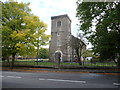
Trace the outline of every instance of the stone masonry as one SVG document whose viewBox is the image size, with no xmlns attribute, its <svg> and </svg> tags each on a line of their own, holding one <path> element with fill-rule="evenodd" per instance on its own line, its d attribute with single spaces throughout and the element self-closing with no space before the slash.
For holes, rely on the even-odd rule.
<svg viewBox="0 0 120 90">
<path fill-rule="evenodd" d="M 71 33 L 71 21 L 67 14 L 63 15 L 55 16 L 51 17 L 51 39 L 49 48 L 50 54 L 50 61 L 58 62 L 58 60 L 54 57 L 57 55 L 54 55 L 58 52 L 61 54 L 60 57 L 61 55 L 60 60 L 61 62 L 70 61 L 74 60 L 74 54 L 75 56 L 74 51 L 73 49 L 72 49 L 68 43 L 70 40 L 72 36 Z"/>
</svg>

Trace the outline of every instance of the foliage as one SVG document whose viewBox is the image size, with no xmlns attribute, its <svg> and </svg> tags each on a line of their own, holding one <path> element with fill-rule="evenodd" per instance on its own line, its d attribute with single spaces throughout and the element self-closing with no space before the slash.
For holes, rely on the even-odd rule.
<svg viewBox="0 0 120 90">
<path fill-rule="evenodd" d="M 49 57 L 49 49 L 45 48 L 40 48 L 39 53 L 39 58 L 48 59 Z"/>
<path fill-rule="evenodd" d="M 16 54 L 23 55 L 36 55 L 36 51 L 35 47 L 37 47 L 37 45 L 43 45 L 47 44 L 44 42 L 47 42 L 49 39 L 49 35 L 46 35 L 44 34 L 46 30 L 47 25 L 38 18 L 40 17 L 35 16 L 31 13 L 31 9 L 28 7 L 30 3 L 27 4 L 23 3 L 14 2 L 6 1 L 7 2 L 2 2 L 2 47 L 3 53 L 9 53 L 9 57 L 11 54 L 13 59 L 12 66 L 13 66 Z M 39 44 L 38 43 L 39 41 Z"/>
<path fill-rule="evenodd" d="M 85 57 L 94 57 L 96 55 L 93 55 L 93 51 L 88 49 L 87 49 L 83 55 Z"/>
<path fill-rule="evenodd" d="M 77 2 L 77 12 L 76 16 L 77 16 L 80 22 L 80 30 L 82 30 L 86 36 L 87 39 L 91 42 L 94 47 L 93 48 L 94 52 L 100 55 L 101 60 L 111 59 L 115 61 L 115 59 L 119 60 L 117 62 L 118 66 L 120 66 L 120 16 L 119 18 L 120 12 L 120 3 L 116 1 L 112 2 L 82 2 L 79 0 Z"/>
</svg>

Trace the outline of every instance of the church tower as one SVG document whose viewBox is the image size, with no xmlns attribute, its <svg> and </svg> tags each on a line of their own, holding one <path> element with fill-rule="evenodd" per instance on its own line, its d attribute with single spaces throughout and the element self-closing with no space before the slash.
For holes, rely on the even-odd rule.
<svg viewBox="0 0 120 90">
<path fill-rule="evenodd" d="M 61 56 L 60 61 L 62 62 L 66 61 L 70 61 L 71 59 L 72 51 L 69 45 L 68 44 L 69 41 L 71 37 L 71 21 L 67 14 L 63 15 L 55 16 L 51 17 L 51 39 L 49 48 L 50 52 L 50 61 L 53 61 L 57 62 L 55 58 L 55 53 L 57 52 L 61 53 Z"/>
</svg>

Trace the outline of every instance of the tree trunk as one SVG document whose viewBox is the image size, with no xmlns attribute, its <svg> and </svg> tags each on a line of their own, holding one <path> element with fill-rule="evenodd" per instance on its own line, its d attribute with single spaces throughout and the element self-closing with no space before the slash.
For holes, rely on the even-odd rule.
<svg viewBox="0 0 120 90">
<path fill-rule="evenodd" d="M 117 67 L 120 68 L 120 52 L 118 55 Z"/>
<path fill-rule="evenodd" d="M 76 50 L 77 57 L 79 65 L 82 65 L 81 58 L 81 56 L 79 54 L 79 48 L 74 49 Z"/>
<path fill-rule="evenodd" d="M 117 60 L 118 59 L 117 63 L 117 67 L 120 68 L 120 42 L 119 44 L 120 38 L 120 28 L 118 27 L 116 27 L 116 30 L 118 30 L 118 37 L 119 35 L 117 43 L 118 47 L 118 55 L 117 58 L 118 56 Z M 119 5 L 120 7 L 120 2 L 118 5 L 119 9 L 120 9 L 120 8 Z M 118 25 L 119 27 L 120 23 L 118 23 Z M 119 13 L 120 15 L 120 12 Z"/>
<path fill-rule="evenodd" d="M 120 68 L 120 42 L 119 44 L 120 38 L 120 31 L 119 29 L 119 33 L 118 44 L 118 49 L 117 62 L 117 67 Z"/>
<path fill-rule="evenodd" d="M 81 59 L 82 58 L 78 57 L 78 61 L 79 65 L 82 65 Z"/>
<path fill-rule="evenodd" d="M 7 57 L 7 63 L 9 63 L 9 57 Z"/>
<path fill-rule="evenodd" d="M 118 61 L 117 67 L 120 68 L 120 58 Z"/>
<path fill-rule="evenodd" d="M 13 53 L 15 54 L 12 54 L 12 61 L 11 68 L 13 69 L 14 68 L 15 56 L 17 54 Z"/>
</svg>

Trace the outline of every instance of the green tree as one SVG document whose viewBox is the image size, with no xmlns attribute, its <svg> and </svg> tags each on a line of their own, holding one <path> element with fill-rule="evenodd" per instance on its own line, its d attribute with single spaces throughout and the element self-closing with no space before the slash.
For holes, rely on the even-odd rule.
<svg viewBox="0 0 120 90">
<path fill-rule="evenodd" d="M 119 18 L 120 12 L 120 3 L 116 1 L 112 2 L 82 2 L 79 0 L 77 2 L 77 12 L 76 16 L 77 16 L 80 22 L 80 30 L 82 30 L 86 36 L 87 39 L 91 42 L 94 47 L 93 48 L 95 52 L 96 53 L 100 54 L 101 59 L 111 59 L 115 60 L 116 57 L 117 61 L 118 68 L 120 65 L 120 16 Z M 93 28 L 93 27 L 95 27 L 94 31 Z"/>
<path fill-rule="evenodd" d="M 23 55 L 36 55 L 36 51 L 35 46 L 36 48 L 38 44 L 40 45 L 44 45 L 49 39 L 49 35 L 46 35 L 44 34 L 47 29 L 46 30 L 47 25 L 39 19 L 39 17 L 33 15 L 31 12 L 30 8 L 28 7 L 30 3 L 27 4 L 23 3 L 14 2 L 6 1 L 7 2 L 2 2 L 2 47 L 3 53 L 9 53 L 9 55 L 12 55 L 12 67 L 14 66 L 15 56 L 16 54 Z"/>
<path fill-rule="evenodd" d="M 49 50 L 46 48 L 40 48 L 39 53 L 39 58 L 48 59 L 49 57 Z"/>
<path fill-rule="evenodd" d="M 85 57 L 94 57 L 93 52 L 92 50 L 87 49 L 83 55 Z"/>
</svg>

